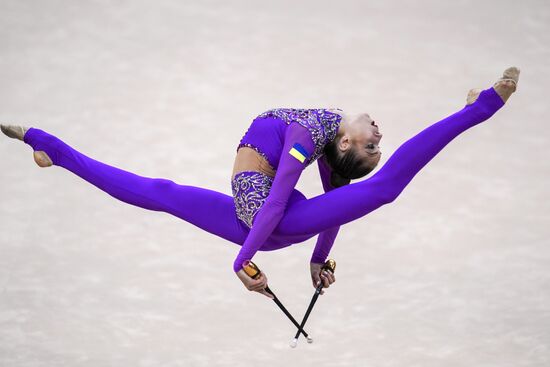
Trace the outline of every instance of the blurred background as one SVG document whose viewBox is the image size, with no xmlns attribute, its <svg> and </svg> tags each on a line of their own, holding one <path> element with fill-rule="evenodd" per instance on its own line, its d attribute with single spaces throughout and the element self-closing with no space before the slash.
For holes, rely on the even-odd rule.
<svg viewBox="0 0 550 367">
<path fill-rule="evenodd" d="M 550 219 L 548 98 L 550 47 L 550 4 L 545 1 L 310 1 L 30 1 L 0 0 L 0 122 L 42 128 L 90 157 L 143 176 L 165 178 L 230 194 L 230 177 L 237 144 L 255 115 L 274 107 L 315 108 L 339 107 L 351 113 L 368 112 L 384 132 L 381 166 L 398 146 L 422 129 L 462 108 L 469 88 L 489 88 L 507 66 L 517 65 L 522 71 L 518 91 L 493 118 L 458 137 L 418 175 L 395 202 L 343 227 L 330 255 L 338 261 L 337 282 L 319 300 L 306 327 L 316 343 L 287 347 L 295 329 L 269 299 L 246 291 L 231 269 L 238 247 L 165 213 L 149 211 L 120 202 L 61 167 L 41 169 L 33 163 L 32 147 L 0 135 L 0 366 L 284 366 L 550 366 Z M 258 254 L 255 259 L 269 277 L 271 287 L 296 318 L 301 318 L 312 295 L 308 263 L 315 239 L 280 251 Z M 303 173 L 297 188 L 310 198 L 323 192 L 315 164 Z"/>
</svg>

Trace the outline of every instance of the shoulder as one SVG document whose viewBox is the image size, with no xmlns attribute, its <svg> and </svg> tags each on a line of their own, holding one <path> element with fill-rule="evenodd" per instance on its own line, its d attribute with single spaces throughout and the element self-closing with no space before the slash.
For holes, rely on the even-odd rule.
<svg viewBox="0 0 550 367">
<path fill-rule="evenodd" d="M 338 108 L 330 108 L 325 110 L 329 112 L 329 113 L 337 115 L 342 119 L 344 119 L 346 115 L 346 114 L 342 109 Z"/>
<path fill-rule="evenodd" d="M 323 153 L 324 147 L 335 138 L 343 116 L 343 110 L 336 108 L 327 109 L 325 108 L 313 108 L 311 109 L 278 109 L 272 111 L 278 111 L 273 113 L 282 114 L 290 126 L 301 126 L 303 130 L 307 130 L 314 147 L 314 151 L 307 163 L 308 165 L 320 157 Z"/>
<path fill-rule="evenodd" d="M 343 110 L 338 108 L 332 108 L 328 109 L 319 109 L 315 110 L 319 119 L 321 124 L 328 128 L 331 124 L 335 124 L 339 126 L 340 122 L 344 118 L 345 114 Z"/>
</svg>

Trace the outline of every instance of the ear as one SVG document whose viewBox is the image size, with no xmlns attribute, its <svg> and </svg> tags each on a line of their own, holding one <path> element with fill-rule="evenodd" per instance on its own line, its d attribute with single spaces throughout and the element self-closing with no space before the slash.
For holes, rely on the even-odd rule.
<svg viewBox="0 0 550 367">
<path fill-rule="evenodd" d="M 345 152 L 351 148 L 351 140 L 349 136 L 350 135 L 344 134 L 340 139 L 338 143 L 338 149 L 343 152 Z"/>
</svg>

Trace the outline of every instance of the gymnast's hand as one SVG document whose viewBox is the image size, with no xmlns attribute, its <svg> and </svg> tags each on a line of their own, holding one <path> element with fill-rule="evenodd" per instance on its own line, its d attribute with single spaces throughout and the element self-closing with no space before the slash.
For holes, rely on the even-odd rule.
<svg viewBox="0 0 550 367">
<path fill-rule="evenodd" d="M 336 281 L 334 274 L 326 270 L 322 270 L 323 264 L 314 263 L 310 263 L 310 268 L 312 283 L 315 289 L 322 281 L 323 285 L 323 288 L 327 288 Z M 322 289 L 320 295 L 325 294 Z"/>
<path fill-rule="evenodd" d="M 236 273 L 238 278 L 240 279 L 246 288 L 250 291 L 254 291 L 262 294 L 271 299 L 275 298 L 264 289 L 267 287 L 267 278 L 264 272 L 260 272 L 260 276 L 256 279 L 252 279 L 249 275 L 248 276 L 242 268 Z"/>
</svg>

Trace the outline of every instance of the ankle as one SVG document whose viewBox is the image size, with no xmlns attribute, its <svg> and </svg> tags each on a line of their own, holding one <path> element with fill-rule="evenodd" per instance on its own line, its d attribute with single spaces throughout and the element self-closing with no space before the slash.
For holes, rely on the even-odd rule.
<svg viewBox="0 0 550 367">
<path fill-rule="evenodd" d="M 516 81 L 512 79 L 502 79 L 495 83 L 493 87 L 493 88 L 505 103 L 516 90 Z"/>
</svg>

